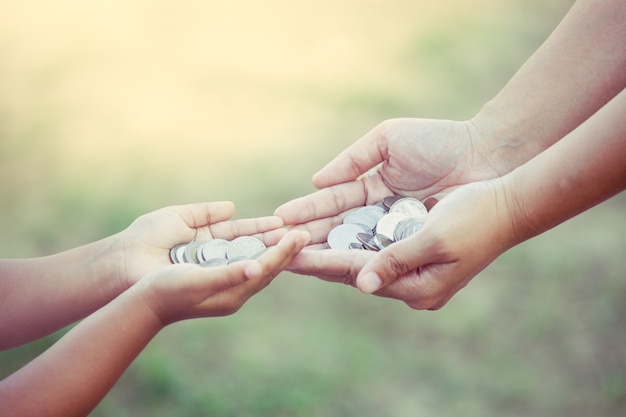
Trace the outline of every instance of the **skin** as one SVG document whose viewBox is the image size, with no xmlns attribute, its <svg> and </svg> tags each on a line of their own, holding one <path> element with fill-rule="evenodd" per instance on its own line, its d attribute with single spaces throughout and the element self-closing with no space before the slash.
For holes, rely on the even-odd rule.
<svg viewBox="0 0 626 417">
<path fill-rule="evenodd" d="M 26 343 L 51 333 L 85 317 L 107 303 L 137 282 L 143 276 L 156 269 L 170 264 L 168 249 L 179 243 L 208 240 L 218 236 L 231 239 L 239 235 L 257 235 L 269 245 L 275 244 L 286 231 L 280 229 L 283 221 L 273 216 L 256 219 L 229 220 L 234 213 L 234 205 L 230 202 L 215 202 L 194 204 L 164 208 L 138 218 L 124 231 L 95 242 L 54 255 L 30 259 L 14 259 L 0 260 L 0 349 L 6 349 Z M 65 304 L 64 309 L 58 307 Z"/>
<path fill-rule="evenodd" d="M 290 266 L 291 271 L 357 286 L 362 292 L 400 299 L 415 309 L 438 309 L 474 276 L 500 254 L 527 235 L 533 235 L 549 229 L 548 225 L 562 221 L 602 200 L 595 197 L 588 199 L 586 205 L 567 203 L 568 210 L 545 207 L 530 215 L 525 213 L 535 195 L 518 195 L 510 190 L 509 174 L 522 184 L 518 170 L 543 182 L 533 192 L 538 193 L 559 175 L 570 175 L 573 166 L 563 153 L 555 155 L 553 149 L 572 136 L 585 135 L 586 145 L 570 145 L 573 149 L 602 148 L 620 155 L 610 133 L 602 143 L 593 130 L 602 127 L 594 120 L 602 118 L 607 106 L 620 107 L 612 102 L 626 86 L 626 49 L 622 47 L 626 34 L 626 3 L 618 0 L 605 1 L 579 0 L 549 37 L 496 96 L 485 105 L 476 116 L 467 121 L 415 119 L 393 119 L 383 122 L 341 153 L 312 178 L 319 191 L 284 204 L 275 211 L 289 226 L 311 232 L 313 246 L 299 255 Z M 398 243 L 379 253 L 322 250 L 329 231 L 341 222 L 347 211 L 360 206 L 372 204 L 394 194 L 426 200 L 433 197 L 440 201 L 429 214 L 423 230 L 410 241 Z M 423 252 L 432 253 L 438 247 L 454 246 L 448 224 L 453 224 L 467 235 L 486 218 L 519 225 L 514 228 L 504 228 L 498 233 L 508 236 L 493 243 L 488 239 L 475 240 L 464 249 L 482 254 L 476 264 L 462 273 L 451 273 L 436 259 L 423 259 Z M 581 166 L 599 171 L 595 178 L 604 183 L 610 178 L 611 169 L 600 164 L 592 167 L 581 157 Z M 505 214 L 499 211 L 489 218 L 490 204 L 508 207 Z M 608 121 L 617 133 L 620 129 L 620 117 L 608 117 Z M 529 227 L 534 233 L 524 232 L 521 217 L 529 224 L 540 223 Z M 487 199 L 487 190 L 503 189 Z M 580 193 L 580 189 L 565 188 L 561 192 Z M 604 199 L 619 191 L 618 187 L 603 195 Z M 520 210 L 502 204 L 515 201 Z M 482 207 L 482 212 L 471 210 L 475 206 Z M 599 188 L 596 184 L 586 184 L 592 189 Z M 459 218 L 459 209 L 465 214 Z"/>
<path fill-rule="evenodd" d="M 82 315 L 88 315 L 47 351 L 25 366 L 0 382 L 0 410 L 3 415 L 36 416 L 86 416 L 106 394 L 141 351 L 166 326 L 185 319 L 228 315 L 234 313 L 253 295 L 268 285 L 273 279 L 309 241 L 308 233 L 278 229 L 283 223 L 275 217 L 246 220 L 228 221 L 234 210 L 232 203 L 220 202 L 165 208 L 141 217 L 121 233 L 94 243 L 59 254 L 36 260 L 4 260 L 0 262 L 3 300 L 11 300 L 17 293 L 28 298 L 24 308 L 9 302 L 11 308 L 20 308 L 23 318 L 11 313 L 9 306 L 2 302 L 2 339 L 9 347 L 19 343 L 7 337 L 18 337 L 21 342 L 38 337 Z M 256 234 L 272 245 L 258 260 L 238 262 L 224 267 L 206 268 L 190 264 L 170 264 L 169 248 L 177 243 L 214 238 L 232 239 L 238 235 Z M 47 324 L 31 332 L 27 325 L 45 319 Z M 35 309 L 28 303 L 51 298 Z M 22 331 L 28 332 L 28 337 L 20 337 Z"/>
<path fill-rule="evenodd" d="M 340 282 L 356 286 L 364 292 L 403 300 L 410 308 L 435 310 L 442 307 L 475 276 L 505 251 L 519 243 L 545 231 L 626 189 L 626 170 L 623 157 L 626 153 L 626 123 L 623 117 L 626 111 L 626 89 L 582 125 L 552 147 L 508 174 L 498 178 L 470 183 L 456 189 L 436 204 L 429 213 L 422 228 L 418 233 L 379 252 L 340 250 L 306 250 L 296 257 L 289 268 L 296 272 L 312 274 L 329 281 Z"/>
</svg>

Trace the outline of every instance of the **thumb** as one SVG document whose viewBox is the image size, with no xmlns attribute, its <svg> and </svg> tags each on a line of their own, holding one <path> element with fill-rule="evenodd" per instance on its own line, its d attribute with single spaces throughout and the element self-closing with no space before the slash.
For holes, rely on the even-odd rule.
<svg viewBox="0 0 626 417">
<path fill-rule="evenodd" d="M 359 273 L 356 279 L 356 285 L 358 289 L 364 293 L 371 294 L 388 285 L 400 277 L 409 272 L 415 270 L 420 266 L 428 263 L 423 254 L 425 252 L 420 248 L 421 244 L 420 233 L 419 232 L 407 239 L 394 243 L 378 253 L 366 263 Z"/>
<path fill-rule="evenodd" d="M 359 176 L 365 173 L 388 158 L 388 143 L 387 139 L 379 125 L 367 133 L 343 151 L 335 158 L 313 176 L 313 183 L 316 188 L 320 189 L 347 182 L 356 180 Z"/>
</svg>

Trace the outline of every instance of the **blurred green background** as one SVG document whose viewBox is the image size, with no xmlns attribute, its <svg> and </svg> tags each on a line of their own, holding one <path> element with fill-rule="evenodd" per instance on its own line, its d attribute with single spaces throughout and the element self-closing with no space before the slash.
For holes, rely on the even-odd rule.
<svg viewBox="0 0 626 417">
<path fill-rule="evenodd" d="M 166 205 L 206 200 L 233 200 L 237 206 L 237 218 L 267 215 L 287 200 L 309 193 L 311 175 L 340 151 L 384 119 L 403 116 L 461 119 L 470 117 L 497 92 L 557 24 L 574 1 L 503 0 L 443 1 L 404 0 L 232 1 L 0 1 L 0 257 L 30 257 L 57 252 L 120 231 L 141 214 Z M 92 416 L 414 416 L 614 416 L 626 414 L 626 217 L 626 196 L 622 194 L 562 225 L 507 252 L 438 312 L 415 312 L 399 302 L 364 295 L 352 288 L 285 273 L 231 317 L 190 321 L 167 328 L 148 347 L 99 406 Z M 0 353 L 2 378 L 31 360 L 62 335 L 63 331 L 27 346 Z"/>
</svg>

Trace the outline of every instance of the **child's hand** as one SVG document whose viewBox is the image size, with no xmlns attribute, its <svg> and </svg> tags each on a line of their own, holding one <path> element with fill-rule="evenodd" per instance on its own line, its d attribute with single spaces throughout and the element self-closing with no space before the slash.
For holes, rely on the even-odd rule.
<svg viewBox="0 0 626 417">
<path fill-rule="evenodd" d="M 282 227 L 282 220 L 274 216 L 263 217 L 255 219 L 229 220 L 234 213 L 234 205 L 230 202 L 212 202 L 166 207 L 139 217 L 125 230 L 118 234 L 113 249 L 113 258 L 117 268 L 117 274 L 123 288 L 128 288 L 137 282 L 140 278 L 157 269 L 170 264 L 169 251 L 176 244 L 194 241 L 205 241 L 215 238 L 230 240 L 243 235 L 253 235 L 261 239 L 268 246 L 276 244 L 286 232 Z"/>
<path fill-rule="evenodd" d="M 226 266 L 214 267 L 203 267 L 192 264 L 179 264 L 166 266 L 150 273 L 129 291 L 140 291 L 142 298 L 164 325 L 178 321 L 192 318 L 229 315 L 235 312 L 253 295 L 265 287 L 282 271 L 310 240 L 310 236 L 307 232 L 289 231 L 276 245 L 270 248 L 256 260 L 239 261 Z"/>
</svg>

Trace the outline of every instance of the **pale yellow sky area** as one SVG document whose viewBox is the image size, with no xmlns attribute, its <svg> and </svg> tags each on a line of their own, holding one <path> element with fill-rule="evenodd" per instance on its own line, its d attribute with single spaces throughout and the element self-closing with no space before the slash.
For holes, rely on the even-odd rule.
<svg viewBox="0 0 626 417">
<path fill-rule="evenodd" d="M 91 161 L 130 151 L 177 158 L 201 157 L 205 146 L 213 152 L 245 149 L 252 152 L 267 151 L 273 147 L 298 149 L 297 130 L 322 122 L 327 111 L 319 97 L 331 95 L 337 90 L 377 84 L 400 89 L 405 78 L 390 79 L 389 74 L 398 74 L 397 55 L 413 37 L 439 23 L 454 20 L 478 7 L 476 2 L 384 1 L 331 1 L 299 2 L 276 0 L 267 2 L 243 1 L 63 1 L 54 2 L 40 1 L 0 2 L 0 81 L 1 103 L 16 130 L 42 117 L 70 161 Z"/>
</svg>

